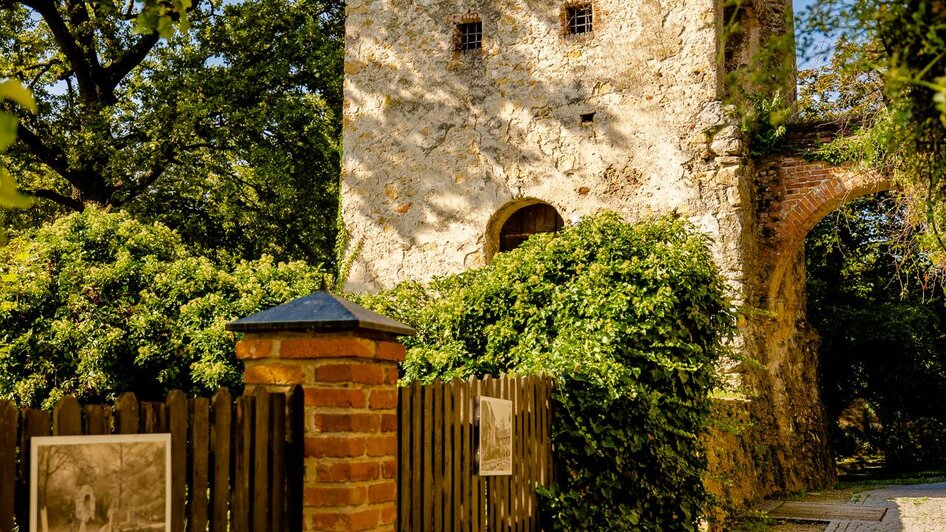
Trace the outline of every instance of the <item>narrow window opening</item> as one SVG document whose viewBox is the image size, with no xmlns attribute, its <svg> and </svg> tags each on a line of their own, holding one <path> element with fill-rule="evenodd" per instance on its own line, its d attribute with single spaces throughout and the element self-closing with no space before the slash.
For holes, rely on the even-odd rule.
<svg viewBox="0 0 946 532">
<path fill-rule="evenodd" d="M 481 21 L 475 21 L 457 24 L 457 30 L 456 49 L 460 52 L 468 52 L 478 50 L 482 48 L 482 44 L 483 30 Z"/>
<path fill-rule="evenodd" d="M 592 112 L 588 113 L 580 114 L 580 123 L 584 125 L 591 124 L 594 122 L 596 113 Z"/>
<path fill-rule="evenodd" d="M 575 35 L 589 33 L 593 31 L 593 11 L 591 3 L 581 3 L 565 7 L 566 33 L 570 35 Z"/>
</svg>

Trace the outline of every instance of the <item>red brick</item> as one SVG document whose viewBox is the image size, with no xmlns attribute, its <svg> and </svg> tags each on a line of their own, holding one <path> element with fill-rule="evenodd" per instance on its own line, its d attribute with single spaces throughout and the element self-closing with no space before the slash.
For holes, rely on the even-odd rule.
<svg viewBox="0 0 946 532">
<path fill-rule="evenodd" d="M 392 524 L 396 521 L 397 515 L 397 507 L 391 503 L 390 505 L 386 505 L 381 508 L 381 525 L 387 525 Z"/>
<path fill-rule="evenodd" d="M 366 437 L 366 454 L 373 457 L 388 456 L 396 456 L 398 445 L 398 439 L 397 435 L 386 435 L 388 436 Z"/>
<path fill-rule="evenodd" d="M 309 507 L 330 507 L 360 505 L 365 503 L 367 496 L 367 491 L 364 486 L 356 485 L 319 485 L 319 486 L 304 487 L 304 504 Z"/>
<path fill-rule="evenodd" d="M 331 511 L 320 511 L 312 512 L 306 511 L 306 516 L 310 526 L 305 528 L 306 530 L 333 531 L 349 531 L 351 518 L 347 512 Z"/>
<path fill-rule="evenodd" d="M 396 384 L 399 378 L 399 375 L 397 367 L 387 367 L 383 369 L 385 374 L 384 383 L 386 384 Z"/>
<path fill-rule="evenodd" d="M 315 466 L 315 480 L 318 482 L 339 482 L 362 481 L 376 480 L 380 478 L 381 466 L 377 461 L 357 462 L 346 461 L 339 463 L 320 463 Z"/>
<path fill-rule="evenodd" d="M 275 362 L 257 362 L 248 364 L 244 371 L 244 382 L 247 384 L 272 384 L 279 385 L 302 384 L 304 381 L 304 373 L 302 369 L 299 365 L 294 363 L 286 364 Z"/>
<path fill-rule="evenodd" d="M 369 402 L 369 407 L 372 409 L 393 409 L 397 408 L 398 402 L 398 396 L 396 390 L 373 390 L 370 395 Z"/>
<path fill-rule="evenodd" d="M 390 360 L 400 362 L 405 359 L 406 350 L 404 345 L 396 342 L 386 342 L 382 341 L 377 343 L 377 359 Z"/>
<path fill-rule="evenodd" d="M 379 507 L 354 510 L 325 510 L 312 512 L 307 516 L 312 530 L 343 531 L 349 531 L 368 530 L 379 527 L 382 511 Z"/>
<path fill-rule="evenodd" d="M 364 456 L 366 451 L 366 440 L 364 436 L 314 436 L 316 437 L 306 437 L 304 447 L 305 456 L 319 458 L 327 457 L 336 458 L 357 457 Z"/>
<path fill-rule="evenodd" d="M 347 413 L 343 414 L 317 413 L 313 417 L 313 426 L 317 432 L 376 432 L 380 431 L 382 423 L 382 418 L 380 414 L 366 413 Z"/>
<path fill-rule="evenodd" d="M 332 364 L 318 367 L 314 371 L 315 381 L 332 383 L 343 382 L 350 382 L 373 385 L 384 383 L 384 367 L 372 364 Z"/>
<path fill-rule="evenodd" d="M 396 481 L 387 481 L 368 485 L 368 503 L 391 502 L 396 500 Z"/>
<path fill-rule="evenodd" d="M 396 414 L 382 414 L 380 419 L 381 423 L 380 428 L 382 432 L 394 432 L 398 430 L 398 419 Z"/>
<path fill-rule="evenodd" d="M 272 340 L 250 339 L 245 338 L 236 344 L 236 355 L 239 360 L 248 359 L 271 358 L 275 356 Z"/>
<path fill-rule="evenodd" d="M 304 393 L 306 407 L 339 407 L 364 408 L 367 404 L 367 397 L 365 391 L 359 389 L 347 388 L 305 388 Z"/>
<path fill-rule="evenodd" d="M 314 358 L 341 357 L 374 358 L 376 350 L 375 348 L 376 342 L 368 339 L 353 337 L 326 337 L 322 338 L 294 338 L 281 340 L 279 354 L 281 358 Z"/>
<path fill-rule="evenodd" d="M 397 459 L 387 459 L 382 461 L 381 466 L 381 476 L 384 478 L 397 478 Z"/>
</svg>

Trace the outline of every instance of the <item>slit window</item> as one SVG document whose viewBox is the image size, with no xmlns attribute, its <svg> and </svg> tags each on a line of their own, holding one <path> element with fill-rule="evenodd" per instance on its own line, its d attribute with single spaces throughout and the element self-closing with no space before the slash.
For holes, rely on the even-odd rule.
<svg viewBox="0 0 946 532">
<path fill-rule="evenodd" d="M 567 34 L 574 35 L 589 33 L 593 31 L 593 11 L 591 3 L 583 3 L 565 7 L 566 29 Z"/>
<path fill-rule="evenodd" d="M 456 47 L 458 52 L 468 52 L 478 50 L 482 48 L 483 29 L 481 20 L 472 22 L 461 23 L 457 25 L 457 36 Z"/>
</svg>

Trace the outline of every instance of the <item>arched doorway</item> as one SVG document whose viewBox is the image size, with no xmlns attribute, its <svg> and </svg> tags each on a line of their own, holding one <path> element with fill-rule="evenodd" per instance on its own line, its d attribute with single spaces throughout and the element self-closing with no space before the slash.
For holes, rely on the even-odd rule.
<svg viewBox="0 0 946 532">
<path fill-rule="evenodd" d="M 490 260 L 496 253 L 514 250 L 534 234 L 556 232 L 564 228 L 564 220 L 555 208 L 549 204 L 536 199 L 525 199 L 508 204 L 498 211 L 492 218 L 487 229 L 487 256 Z"/>
</svg>

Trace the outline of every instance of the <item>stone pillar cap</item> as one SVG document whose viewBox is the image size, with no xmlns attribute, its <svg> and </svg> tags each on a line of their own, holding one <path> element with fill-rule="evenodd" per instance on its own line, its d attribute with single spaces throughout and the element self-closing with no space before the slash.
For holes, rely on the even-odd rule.
<svg viewBox="0 0 946 532">
<path fill-rule="evenodd" d="M 396 321 L 378 314 L 325 290 L 320 290 L 309 295 L 263 311 L 227 324 L 225 329 L 236 332 L 266 332 L 289 331 L 337 332 L 360 330 L 376 331 L 401 336 L 416 335 L 415 329 Z"/>
</svg>

